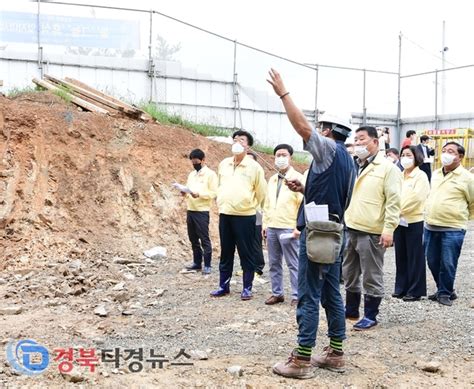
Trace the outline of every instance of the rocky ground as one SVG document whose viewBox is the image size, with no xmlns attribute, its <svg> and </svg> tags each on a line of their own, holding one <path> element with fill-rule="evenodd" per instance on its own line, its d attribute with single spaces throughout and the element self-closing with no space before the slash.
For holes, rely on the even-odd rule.
<svg viewBox="0 0 474 389">
<path fill-rule="evenodd" d="M 456 286 L 459 297 L 451 308 L 426 300 L 409 304 L 390 297 L 394 282 L 394 249 L 388 249 L 385 266 L 387 295 L 382 304 L 379 327 L 362 334 L 351 330 L 349 321 L 346 345 L 347 371 L 341 374 L 320 370 L 310 381 L 297 381 L 276 376 L 270 371 L 273 364 L 284 359 L 295 344 L 296 328 L 295 311 L 288 302 L 275 306 L 265 306 L 264 301 L 269 295 L 269 284 L 255 284 L 255 299 L 248 302 L 240 301 L 241 280 L 234 276 L 231 295 L 221 299 L 211 299 L 208 292 L 217 286 L 217 271 L 208 276 L 180 271 L 191 257 L 185 231 L 184 206 L 168 186 L 175 180 L 184 181 L 190 166 L 185 153 L 200 146 L 211 156 L 210 165 L 215 168 L 218 161 L 228 155 L 227 146 L 215 143 L 182 129 L 107 117 L 76 111 L 47 93 L 24 96 L 15 100 L 0 98 L 0 227 L 0 341 L 4 350 L 12 340 L 33 339 L 51 351 L 51 362 L 47 370 L 34 378 L 14 372 L 7 360 L 5 351 L 0 352 L 0 387 L 74 387 L 225 387 L 248 388 L 286 387 L 371 388 L 446 387 L 465 388 L 474 387 L 473 287 L 472 283 L 474 242 L 471 223 L 459 265 Z M 121 359 L 118 368 L 109 362 L 100 363 L 93 374 L 76 362 L 72 373 L 60 374 L 54 348 L 73 348 L 75 357 L 83 349 L 105 350 L 107 360 L 113 357 L 113 349 L 143 349 L 145 359 L 150 359 L 150 350 L 168 360 L 154 369 L 146 361 L 142 372 L 130 372 L 138 366 Z M 147 260 L 141 252 L 156 245 L 167 247 L 167 257 Z M 322 313 L 317 352 L 326 344 L 326 320 Z M 218 244 L 215 212 L 211 219 L 217 259 Z M 428 275 L 430 292 L 434 285 Z M 176 359 L 182 348 L 185 354 Z"/>
<path fill-rule="evenodd" d="M 249 302 L 239 301 L 240 278 L 235 276 L 231 296 L 212 300 L 207 293 L 217 285 L 217 273 L 208 276 L 192 273 L 180 273 L 187 258 L 147 260 L 143 258 L 97 258 L 95 262 L 75 260 L 54 264 L 40 271 L 35 268 L 1 272 L 2 308 L 16 309 L 17 314 L 0 311 L 1 335 L 4 346 L 11 339 L 33 339 L 51 349 L 56 348 L 137 349 L 142 347 L 147 358 L 151 349 L 170 360 L 162 369 L 152 369 L 148 363 L 140 373 L 131 373 L 123 359 L 117 370 L 112 363 L 100 363 L 95 374 L 87 373 L 87 368 L 77 366 L 72 376 L 60 374 L 54 361 L 46 372 L 37 377 L 18 376 L 4 363 L 0 370 L 1 386 L 45 385 L 63 387 L 70 379 L 86 386 L 123 387 L 296 387 L 363 388 L 449 387 L 466 388 L 474 386 L 473 363 L 473 322 L 474 310 L 472 305 L 473 239 L 469 233 L 461 259 L 456 286 L 459 297 L 451 308 L 426 300 L 409 304 L 387 296 L 382 303 L 379 326 L 372 331 L 361 333 L 352 331 L 348 322 L 348 338 L 345 344 L 347 371 L 342 374 L 319 370 L 315 378 L 309 381 L 297 381 L 276 376 L 270 371 L 273 364 L 284 359 L 295 343 L 295 311 L 288 302 L 270 307 L 262 304 L 269 293 L 269 284 L 255 284 L 255 298 Z M 393 250 L 388 250 L 386 262 L 386 279 L 387 293 L 393 288 L 394 276 Z M 322 314 L 317 350 L 321 350 L 326 343 L 326 321 Z M 193 366 L 172 366 L 173 358 L 179 354 L 181 348 L 192 358 L 181 357 L 180 362 L 190 362 Z M 241 366 L 234 372 L 227 371 L 234 366 Z"/>
</svg>

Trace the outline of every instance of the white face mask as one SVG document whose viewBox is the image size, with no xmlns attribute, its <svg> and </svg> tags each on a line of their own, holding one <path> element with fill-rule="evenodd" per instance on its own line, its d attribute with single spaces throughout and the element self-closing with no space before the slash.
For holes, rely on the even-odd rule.
<svg viewBox="0 0 474 389">
<path fill-rule="evenodd" d="M 409 157 L 403 157 L 400 159 L 400 163 L 404 169 L 408 169 L 412 167 L 414 164 L 414 159 Z"/>
<path fill-rule="evenodd" d="M 442 152 L 441 159 L 442 165 L 445 166 L 451 165 L 454 161 L 455 157 L 454 155 L 444 152 L 443 154 Z"/>
<path fill-rule="evenodd" d="M 354 152 L 357 157 L 362 160 L 366 159 L 370 154 L 366 146 L 360 145 L 356 145 L 354 148 Z"/>
<path fill-rule="evenodd" d="M 395 163 L 395 159 L 391 156 L 388 156 L 385 158 L 389 161 L 393 163 Z"/>
<path fill-rule="evenodd" d="M 232 148 L 231 149 L 233 154 L 236 155 L 242 154 L 245 150 L 243 146 L 239 143 L 237 142 L 232 144 Z"/>
<path fill-rule="evenodd" d="M 279 169 L 286 169 L 289 165 L 289 158 L 284 156 L 280 157 L 276 157 L 275 160 L 275 166 Z"/>
</svg>

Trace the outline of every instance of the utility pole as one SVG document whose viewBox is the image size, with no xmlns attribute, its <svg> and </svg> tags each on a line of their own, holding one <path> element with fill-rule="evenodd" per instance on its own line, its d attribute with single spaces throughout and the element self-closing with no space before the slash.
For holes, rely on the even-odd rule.
<svg viewBox="0 0 474 389">
<path fill-rule="evenodd" d="M 441 52 L 442 56 L 442 63 L 441 84 L 441 114 L 445 114 L 445 110 L 446 106 L 445 107 L 446 99 L 446 74 L 445 69 L 446 59 L 445 57 L 448 50 L 448 48 L 445 43 L 445 22 L 443 19 L 442 36 L 442 48 Z"/>
<path fill-rule="evenodd" d="M 401 118 L 401 71 L 402 49 L 402 33 L 400 30 L 399 37 L 399 46 L 398 69 L 398 79 L 397 102 L 397 109 L 396 132 L 396 137 L 391 137 L 391 141 L 393 138 L 397 139 L 395 144 L 398 148 L 399 145 L 400 135 L 401 130 L 400 126 Z"/>
</svg>

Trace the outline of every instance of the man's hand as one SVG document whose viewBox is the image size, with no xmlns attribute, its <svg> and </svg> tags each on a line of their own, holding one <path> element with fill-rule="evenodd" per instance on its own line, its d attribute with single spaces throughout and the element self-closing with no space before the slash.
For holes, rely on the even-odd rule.
<svg viewBox="0 0 474 389">
<path fill-rule="evenodd" d="M 192 192 L 191 195 L 193 198 L 198 198 L 199 196 L 199 194 L 194 192 Z"/>
<path fill-rule="evenodd" d="M 301 234 L 301 232 L 297 229 L 295 228 L 292 233 L 293 233 L 293 238 L 295 239 L 299 239 L 299 238 Z"/>
<path fill-rule="evenodd" d="M 381 245 L 385 248 L 392 246 L 393 242 L 393 235 L 389 234 L 381 234 L 379 242 L 380 246 Z"/>
<path fill-rule="evenodd" d="M 297 179 L 286 179 L 285 182 L 289 189 L 294 192 L 299 192 L 304 194 L 304 192 L 305 186 Z"/>
<path fill-rule="evenodd" d="M 272 68 L 269 72 L 270 79 L 267 79 L 267 83 L 268 81 L 272 86 L 275 92 L 279 97 L 287 93 L 287 91 L 284 85 L 280 75 L 276 70 Z"/>
</svg>

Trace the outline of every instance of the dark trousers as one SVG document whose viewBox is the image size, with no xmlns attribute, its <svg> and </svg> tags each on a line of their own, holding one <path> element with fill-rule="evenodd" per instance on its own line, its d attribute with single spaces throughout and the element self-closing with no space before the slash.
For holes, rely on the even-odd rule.
<svg viewBox="0 0 474 389">
<path fill-rule="evenodd" d="M 235 250 L 236 246 L 240 258 L 241 266 L 244 272 L 254 272 L 256 267 L 255 259 L 256 257 L 254 246 L 255 237 L 256 219 L 255 215 L 249 216 L 240 216 L 221 214 L 219 216 L 219 230 L 221 245 L 221 255 L 219 269 L 221 272 L 232 273 L 233 270 Z"/>
<path fill-rule="evenodd" d="M 187 224 L 188 236 L 192 246 L 193 256 L 193 263 L 201 267 L 203 258 L 204 260 L 204 267 L 211 267 L 212 251 L 212 247 L 209 235 L 209 211 L 191 211 L 187 210 Z"/>
<path fill-rule="evenodd" d="M 394 240 L 396 267 L 395 294 L 404 296 L 421 297 L 426 295 L 426 269 L 423 245 L 423 221 L 415 223 L 411 223 L 406 227 L 398 226 L 394 233 Z"/>
<path fill-rule="evenodd" d="M 424 163 L 419 166 L 420 170 L 424 171 L 427 175 L 429 182 L 431 182 L 431 164 L 429 163 Z"/>
<path fill-rule="evenodd" d="M 254 250 L 256 255 L 255 260 L 255 272 L 261 275 L 265 266 L 265 262 L 264 257 L 262 243 L 262 226 L 260 225 L 256 225 L 255 228 Z"/>
</svg>

